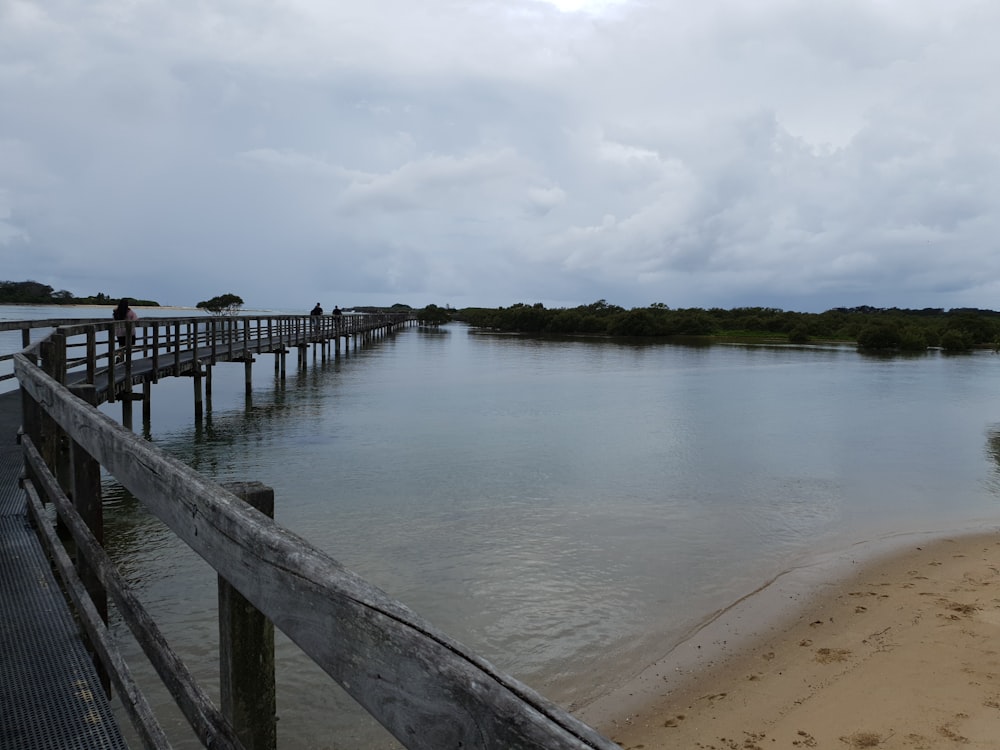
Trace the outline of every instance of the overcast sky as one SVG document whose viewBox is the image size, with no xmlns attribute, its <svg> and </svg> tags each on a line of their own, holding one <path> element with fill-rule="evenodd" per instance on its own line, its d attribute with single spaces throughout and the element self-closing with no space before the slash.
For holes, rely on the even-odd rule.
<svg viewBox="0 0 1000 750">
<path fill-rule="evenodd" d="M 242 296 L 248 307 L 308 310 L 314 304 L 508 305 L 519 301 L 569 307 L 602 299 L 621 306 L 722 307 L 761 305 L 806 312 L 851 305 L 1000 308 L 1000 4 L 992 0 L 336 0 L 0 0 L 0 280 L 33 279 L 81 296 L 102 292 L 186 306 L 228 291 Z"/>
</svg>

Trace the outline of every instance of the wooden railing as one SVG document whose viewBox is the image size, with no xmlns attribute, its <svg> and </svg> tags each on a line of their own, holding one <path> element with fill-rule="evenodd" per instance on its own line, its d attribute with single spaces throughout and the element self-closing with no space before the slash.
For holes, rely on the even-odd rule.
<svg viewBox="0 0 1000 750">
<path fill-rule="evenodd" d="M 100 374 L 116 361 L 128 366 L 133 359 L 147 359 L 155 380 L 158 375 L 181 375 L 199 357 L 209 364 L 323 342 L 368 335 L 374 331 L 391 329 L 413 319 L 404 313 L 334 316 L 251 316 L 204 318 L 150 318 L 134 321 L 52 320 L 0 322 L 0 332 L 21 330 L 23 348 L 30 348 L 30 330 L 40 328 L 55 328 L 54 334 L 47 339 L 61 350 L 53 354 L 61 358 L 61 382 L 95 385 Z M 129 340 L 124 348 L 116 344 L 116 329 Z M 12 359 L 13 354 L 0 356 L 0 362 Z M 0 375 L 0 380 L 13 377 L 14 373 Z M 106 397 L 114 401 L 114 389 Z"/>
<path fill-rule="evenodd" d="M 106 635 L 103 590 L 107 591 L 202 742 L 208 747 L 273 748 L 273 716 L 263 730 L 245 726 L 225 694 L 221 713 L 198 687 L 127 588 L 101 548 L 100 474 L 107 471 L 208 563 L 266 619 L 280 629 L 407 748 L 531 748 L 612 750 L 616 745 L 518 681 L 506 675 L 300 537 L 287 530 L 231 492 L 168 455 L 93 407 L 98 386 L 96 358 L 113 363 L 114 346 L 108 322 L 60 326 L 40 349 L 47 351 L 41 367 L 38 347 L 14 355 L 14 367 L 23 395 L 23 441 L 28 479 L 25 484 L 35 508 L 44 500 L 53 502 L 75 539 L 79 557 L 74 567 L 64 561 L 76 605 L 119 694 L 147 747 L 166 747 L 163 734 Z M 236 357 L 239 348 L 278 351 L 278 347 L 323 340 L 325 322 L 298 318 L 236 320 L 221 327 L 209 320 L 189 329 L 185 321 L 142 321 L 143 334 L 128 354 L 144 351 L 143 364 L 158 356 L 168 361 L 158 372 L 178 375 L 179 361 L 190 355 Z M 59 356 L 59 350 L 81 337 L 87 356 Z M 332 325 L 357 325 L 346 317 Z"/>
</svg>

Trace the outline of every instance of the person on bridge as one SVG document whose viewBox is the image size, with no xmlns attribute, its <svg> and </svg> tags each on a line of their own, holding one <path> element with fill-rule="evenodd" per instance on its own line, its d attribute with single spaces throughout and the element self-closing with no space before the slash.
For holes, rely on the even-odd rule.
<svg viewBox="0 0 1000 750">
<path fill-rule="evenodd" d="M 323 309 L 318 301 L 315 306 L 310 313 L 311 316 L 320 316 L 324 314 Z"/>
<path fill-rule="evenodd" d="M 340 316 L 342 315 L 342 311 L 340 309 L 336 304 L 332 313 L 335 316 Z"/>
<path fill-rule="evenodd" d="M 134 344 L 136 339 L 134 329 L 129 342 L 128 327 L 123 321 L 134 321 L 138 319 L 138 315 L 129 307 L 129 298 L 122 298 L 112 314 L 113 319 L 123 322 L 115 325 L 115 335 L 120 348 L 125 348 L 127 343 Z"/>
</svg>

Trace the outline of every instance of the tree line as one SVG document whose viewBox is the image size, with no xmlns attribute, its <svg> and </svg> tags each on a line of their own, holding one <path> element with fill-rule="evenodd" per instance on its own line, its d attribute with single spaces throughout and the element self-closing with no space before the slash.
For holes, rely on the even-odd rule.
<svg viewBox="0 0 1000 750">
<path fill-rule="evenodd" d="M 547 309 L 541 304 L 517 304 L 504 308 L 467 308 L 454 311 L 451 317 L 473 326 L 501 331 L 541 334 L 584 334 L 623 337 L 706 337 L 750 341 L 779 341 L 797 344 L 821 341 L 855 342 L 860 349 L 878 351 L 922 351 L 934 346 L 953 352 L 967 351 L 980 347 L 1000 348 L 1000 312 L 974 308 L 931 308 L 915 309 L 860 307 L 834 308 L 821 313 L 802 313 L 767 307 L 711 308 L 671 308 L 661 302 L 645 307 L 628 309 L 600 300 L 591 304 L 570 308 Z"/>
<path fill-rule="evenodd" d="M 102 292 L 86 297 L 77 297 L 67 290 L 56 291 L 49 285 L 31 280 L 26 281 L 0 281 L 0 304 L 25 304 L 70 305 L 90 304 L 99 305 L 113 305 L 117 303 L 118 299 L 110 297 Z M 144 306 L 160 306 L 156 301 L 130 298 L 132 304 Z"/>
<path fill-rule="evenodd" d="M 860 349 L 876 351 L 922 351 L 935 346 L 955 353 L 988 346 L 1000 351 L 1000 312 L 976 308 L 881 308 L 866 306 L 833 308 L 821 313 L 802 313 L 767 307 L 709 308 L 672 308 L 662 303 L 628 309 L 601 300 L 573 308 L 547 308 L 541 303 L 518 303 L 508 307 L 455 309 L 431 304 L 415 312 L 418 319 L 424 325 L 438 325 L 457 319 L 472 326 L 500 331 L 553 335 L 594 335 L 624 337 L 701 337 L 759 342 L 779 341 L 797 344 L 821 341 L 855 342 Z M 102 293 L 80 298 L 65 290 L 55 291 L 50 285 L 32 281 L 0 281 L 0 304 L 86 304 L 113 305 L 118 301 Z M 214 314 L 237 314 L 244 301 L 235 294 L 226 294 L 198 303 L 198 307 Z M 397 304 L 389 308 L 353 308 L 359 311 L 411 311 L 408 305 Z M 132 299 L 133 305 L 158 306 L 156 301 Z"/>
</svg>

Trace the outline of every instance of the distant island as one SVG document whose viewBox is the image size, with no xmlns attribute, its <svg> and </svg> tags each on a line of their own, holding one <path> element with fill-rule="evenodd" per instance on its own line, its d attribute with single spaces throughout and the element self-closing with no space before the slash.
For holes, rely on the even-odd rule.
<svg viewBox="0 0 1000 750">
<path fill-rule="evenodd" d="M 55 291 L 51 286 L 34 281 L 0 281 L 0 304 L 35 304 L 58 305 L 115 305 L 119 300 L 102 293 L 85 297 L 76 297 L 70 292 L 65 290 Z M 157 307 L 161 305 L 155 301 L 130 298 L 132 305 Z"/>
</svg>

